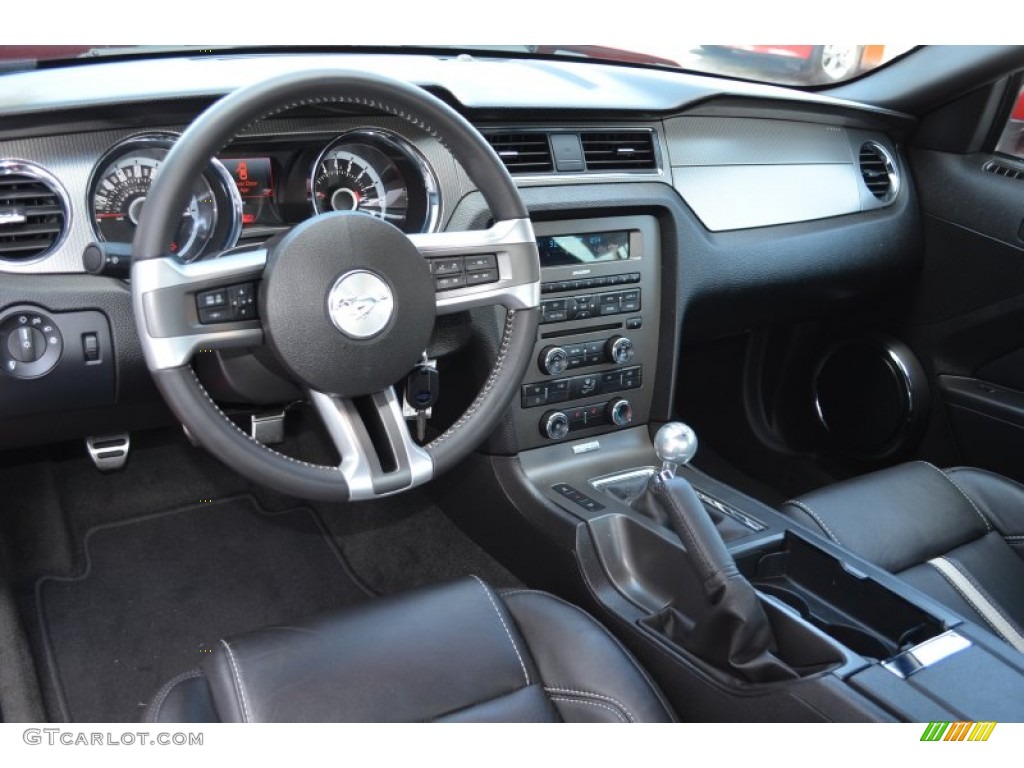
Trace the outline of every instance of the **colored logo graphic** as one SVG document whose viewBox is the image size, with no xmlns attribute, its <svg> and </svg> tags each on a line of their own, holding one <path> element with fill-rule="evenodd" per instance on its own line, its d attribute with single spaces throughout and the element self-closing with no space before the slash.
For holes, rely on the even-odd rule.
<svg viewBox="0 0 1024 768">
<path fill-rule="evenodd" d="M 930 722 L 921 737 L 920 741 L 987 741 L 998 723 L 991 722 Z"/>
</svg>

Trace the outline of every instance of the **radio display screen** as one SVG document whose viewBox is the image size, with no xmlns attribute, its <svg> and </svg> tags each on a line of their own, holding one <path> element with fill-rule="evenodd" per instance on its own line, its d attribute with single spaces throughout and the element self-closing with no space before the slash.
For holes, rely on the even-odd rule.
<svg viewBox="0 0 1024 768">
<path fill-rule="evenodd" d="M 613 231 L 581 234 L 542 236 L 537 240 L 541 266 L 546 267 L 626 260 L 630 258 L 630 231 Z"/>
</svg>

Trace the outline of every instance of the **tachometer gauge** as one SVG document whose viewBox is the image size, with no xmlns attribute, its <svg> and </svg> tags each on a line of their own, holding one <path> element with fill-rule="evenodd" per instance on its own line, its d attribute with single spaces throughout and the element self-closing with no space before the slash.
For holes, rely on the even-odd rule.
<svg viewBox="0 0 1024 768">
<path fill-rule="evenodd" d="M 90 185 L 89 201 L 94 219 L 94 228 L 98 239 L 108 242 L 129 243 L 133 240 L 150 187 L 176 137 L 168 134 L 150 134 L 131 138 L 113 147 L 95 167 Z M 168 245 L 168 252 L 184 262 L 190 262 L 209 252 L 233 246 L 237 241 L 241 225 L 240 215 L 241 200 L 231 177 L 219 162 L 213 161 L 207 171 L 196 180 L 173 239 Z"/>
<path fill-rule="evenodd" d="M 406 232 L 421 232 L 433 229 L 437 222 L 439 205 L 436 182 L 432 172 L 416 149 L 397 136 L 380 131 L 361 130 L 342 135 L 330 143 L 316 160 L 310 179 L 310 191 L 315 213 L 335 211 L 356 211 L 375 216 L 391 223 Z"/>
</svg>

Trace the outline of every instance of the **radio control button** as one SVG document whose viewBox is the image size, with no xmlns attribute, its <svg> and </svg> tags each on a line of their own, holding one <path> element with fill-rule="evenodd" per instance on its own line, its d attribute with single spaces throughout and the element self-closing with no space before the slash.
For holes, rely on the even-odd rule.
<svg viewBox="0 0 1024 768">
<path fill-rule="evenodd" d="M 606 347 L 606 352 L 608 360 L 618 365 L 625 365 L 632 361 L 635 351 L 633 343 L 629 338 L 621 336 L 615 336 L 608 340 Z"/>
</svg>

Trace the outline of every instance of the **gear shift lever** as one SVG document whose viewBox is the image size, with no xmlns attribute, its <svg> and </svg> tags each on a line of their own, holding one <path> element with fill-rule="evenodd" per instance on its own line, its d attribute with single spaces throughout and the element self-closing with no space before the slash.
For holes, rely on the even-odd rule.
<svg viewBox="0 0 1024 768">
<path fill-rule="evenodd" d="M 632 503 L 632 508 L 656 521 L 662 526 L 670 527 L 670 520 L 662 505 L 654 503 L 652 487 L 658 481 L 667 481 L 673 479 L 679 467 L 687 465 L 696 454 L 698 442 L 695 431 L 688 425 L 682 422 L 668 422 L 660 427 L 655 436 L 654 443 L 655 452 L 662 463 L 661 470 L 650 477 L 647 486 Z"/>
<path fill-rule="evenodd" d="M 686 638 L 684 647 L 700 657 L 749 681 L 758 682 L 788 678 L 794 674 L 774 657 L 775 644 L 773 633 L 767 617 L 751 585 L 739 572 L 713 520 L 692 487 L 685 479 L 673 474 L 680 464 L 686 464 L 696 453 L 697 439 L 692 429 L 683 423 L 669 423 L 660 428 L 655 438 L 655 449 L 663 464 L 661 471 L 651 476 L 645 489 L 632 505 L 635 509 L 666 525 L 676 533 L 686 550 L 686 562 L 691 569 L 702 592 L 702 608 Z"/>
<path fill-rule="evenodd" d="M 663 425 L 658 431 L 654 439 L 654 447 L 657 455 L 662 462 L 662 472 L 668 472 L 670 476 L 674 476 L 679 466 L 688 464 L 696 454 L 698 443 L 696 434 L 693 429 L 683 422 L 670 422 Z"/>
</svg>

